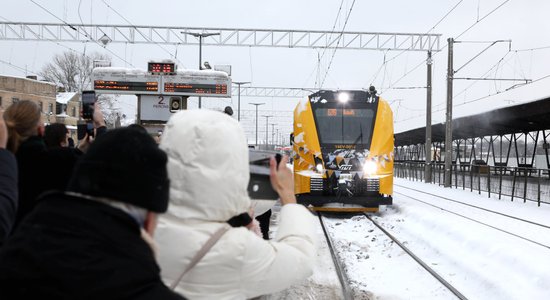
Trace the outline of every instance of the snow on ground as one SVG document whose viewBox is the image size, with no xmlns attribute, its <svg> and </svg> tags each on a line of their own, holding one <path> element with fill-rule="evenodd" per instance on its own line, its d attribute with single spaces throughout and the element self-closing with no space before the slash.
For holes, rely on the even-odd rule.
<svg viewBox="0 0 550 300">
<path fill-rule="evenodd" d="M 356 299 L 452 299 L 453 295 L 449 292 L 419 265 L 363 216 L 353 216 L 355 217 L 329 219 L 325 222 L 330 229 L 339 255 L 345 262 L 345 268 Z M 371 297 L 356 297 L 361 294 Z"/>
<path fill-rule="evenodd" d="M 550 279 L 550 229 L 523 222 L 444 200 L 443 197 L 449 198 L 550 226 L 550 205 L 537 207 L 535 203 L 512 202 L 456 189 L 448 189 L 435 185 L 395 178 L 394 206 L 381 206 L 381 211 L 373 216 L 385 228 L 469 299 L 550 299 L 550 288 L 546 287 Z M 343 259 L 356 299 L 456 299 L 453 295 L 411 259 L 363 217 L 357 216 L 340 217 L 326 220 L 340 255 Z M 323 234 L 319 231 L 320 248 L 319 265 L 308 284 L 296 286 L 271 299 L 334 299 L 321 296 L 330 290 L 320 278 L 327 273 L 331 255 L 323 254 Z M 496 227 L 533 240 L 530 242 L 492 228 Z M 438 195 L 430 196 L 399 186 L 401 185 Z M 417 201 L 407 196 L 420 199 L 428 204 Z M 450 212 L 457 212 L 468 218 L 458 216 Z M 442 206 L 445 210 L 428 205 Z M 485 226 L 473 221 L 485 222 Z"/>
<path fill-rule="evenodd" d="M 323 238 L 323 232 L 320 224 L 317 228 L 319 246 L 317 254 L 317 263 L 315 267 L 313 275 L 303 282 L 298 282 L 291 287 L 281 292 L 261 297 L 264 300 L 302 299 L 334 300 L 343 299 L 339 281 L 333 265 L 331 256 L 328 247 Z M 273 238 L 277 229 L 279 206 L 274 206 L 273 211 L 272 220 L 270 226 L 270 236 Z"/>
</svg>

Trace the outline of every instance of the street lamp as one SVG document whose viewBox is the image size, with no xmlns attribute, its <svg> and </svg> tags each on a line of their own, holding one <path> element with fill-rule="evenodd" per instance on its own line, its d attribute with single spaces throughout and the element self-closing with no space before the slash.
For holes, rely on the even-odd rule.
<svg viewBox="0 0 550 300">
<path fill-rule="evenodd" d="M 187 32 L 183 31 L 180 33 L 185 34 L 191 35 L 198 38 L 199 38 L 199 70 L 202 70 L 202 39 L 205 37 L 211 36 L 220 35 L 220 33 L 199 33 Z M 198 104 L 199 110 L 201 107 L 201 98 L 199 95 L 198 100 L 199 100 Z"/>
<path fill-rule="evenodd" d="M 275 134 L 275 130 L 274 126 L 277 125 L 275 123 L 271 123 L 272 129 L 271 138 L 271 142 L 273 146 L 275 143 L 274 136 Z"/>
<path fill-rule="evenodd" d="M 251 82 L 234 82 L 232 83 L 238 85 L 238 121 L 240 121 L 240 89 L 241 85 L 245 84 L 249 84 Z"/>
<path fill-rule="evenodd" d="M 259 105 L 263 105 L 266 103 L 250 103 L 248 104 L 255 105 L 256 107 L 256 148 L 258 148 L 258 107 Z"/>
<path fill-rule="evenodd" d="M 269 126 L 268 122 L 269 118 L 274 116 L 268 115 L 265 115 L 261 116 L 266 118 L 266 139 L 265 141 L 266 145 L 265 150 L 268 150 L 268 124 Z"/>
</svg>

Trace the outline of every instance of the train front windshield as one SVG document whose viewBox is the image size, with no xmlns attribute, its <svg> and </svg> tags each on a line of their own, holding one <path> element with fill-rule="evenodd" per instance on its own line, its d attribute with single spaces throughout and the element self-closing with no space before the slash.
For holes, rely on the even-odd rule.
<svg viewBox="0 0 550 300">
<path fill-rule="evenodd" d="M 370 141 L 373 129 L 373 125 L 374 111 L 370 109 L 360 109 L 354 108 L 350 109 L 334 108 L 316 108 L 315 115 L 318 133 L 322 144 L 360 145 L 366 147 L 370 145 Z"/>
</svg>

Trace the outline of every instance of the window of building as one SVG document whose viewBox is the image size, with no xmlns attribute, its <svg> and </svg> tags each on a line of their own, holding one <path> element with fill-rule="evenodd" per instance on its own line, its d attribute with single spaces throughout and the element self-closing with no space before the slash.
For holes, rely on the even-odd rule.
<svg viewBox="0 0 550 300">
<path fill-rule="evenodd" d="M 56 101 L 56 106 L 55 111 L 56 109 L 56 114 L 62 114 L 65 109 L 66 109 L 63 104 L 57 103 Z"/>
<path fill-rule="evenodd" d="M 0 108 L 2 105 L 2 97 L 0 95 Z"/>
<path fill-rule="evenodd" d="M 49 103 L 49 106 L 48 113 L 53 113 L 53 104 L 51 103 Z"/>
<path fill-rule="evenodd" d="M 72 109 L 72 116 L 75 117 L 76 117 L 76 107 L 73 106 Z"/>
<path fill-rule="evenodd" d="M 44 102 L 40 101 L 39 102 L 40 111 L 43 112 L 43 103 Z"/>
<path fill-rule="evenodd" d="M 12 103 L 14 103 L 19 102 L 19 98 L 15 97 L 12 97 Z"/>
</svg>

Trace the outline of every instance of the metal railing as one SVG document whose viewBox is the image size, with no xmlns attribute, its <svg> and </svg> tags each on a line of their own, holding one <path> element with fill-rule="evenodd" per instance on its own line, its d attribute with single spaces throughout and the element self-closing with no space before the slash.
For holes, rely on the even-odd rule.
<svg viewBox="0 0 550 300">
<path fill-rule="evenodd" d="M 476 191 L 480 194 L 485 191 L 489 197 L 496 194 L 500 200 L 504 196 L 510 198 L 512 202 L 516 199 L 521 199 L 525 202 L 530 201 L 537 202 L 538 206 L 542 204 L 550 204 L 550 177 L 548 169 L 540 169 L 525 167 L 515 167 L 480 165 L 474 164 L 468 165 L 452 164 L 451 182 L 453 187 L 465 190 Z M 394 163 L 394 176 L 416 181 L 424 181 L 425 162 L 419 161 L 400 161 Z M 444 185 L 444 163 L 432 163 L 432 183 L 440 185 Z"/>
</svg>

